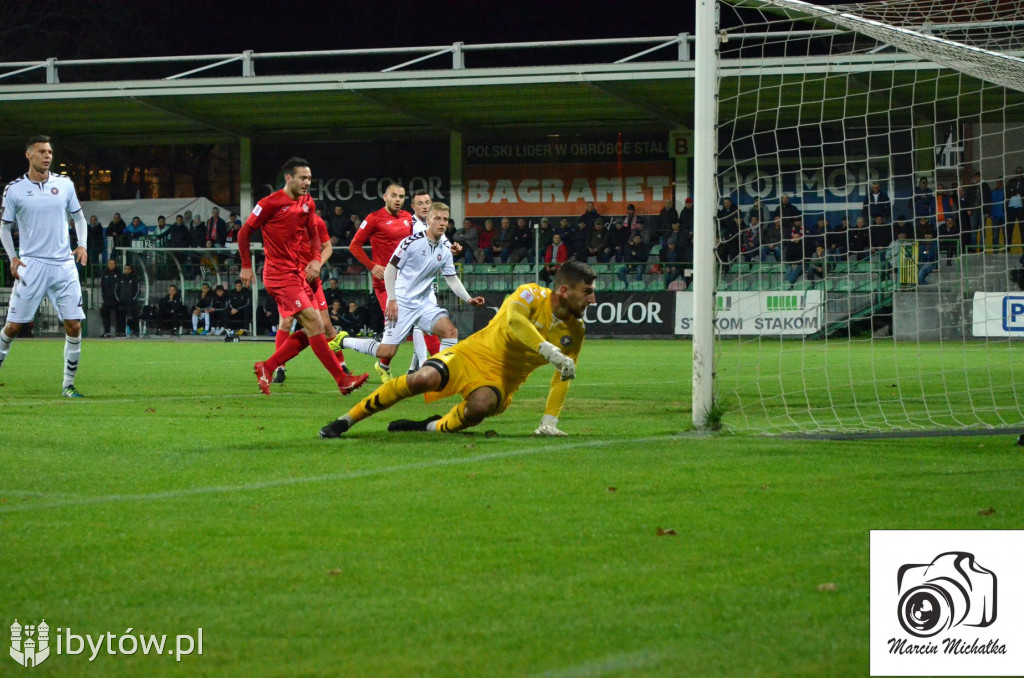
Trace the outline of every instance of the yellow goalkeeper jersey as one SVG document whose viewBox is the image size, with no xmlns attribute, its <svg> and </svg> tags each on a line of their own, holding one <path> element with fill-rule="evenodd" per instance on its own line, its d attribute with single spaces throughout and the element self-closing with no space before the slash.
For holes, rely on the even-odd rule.
<svg viewBox="0 0 1024 678">
<path fill-rule="evenodd" d="M 571 317 L 564 321 L 554 316 L 551 306 L 552 291 L 535 284 L 526 284 L 519 287 L 507 298 L 487 326 L 437 356 L 444 360 L 444 355 L 452 351 L 460 360 L 451 363 L 461 365 L 457 370 L 463 374 L 452 374 L 452 384 L 436 397 L 445 397 L 459 391 L 465 396 L 475 388 L 492 384 L 501 389 L 507 398 L 515 392 L 535 369 L 549 364 L 536 350 L 544 340 L 555 345 L 577 362 L 585 335 L 585 327 L 581 320 Z M 558 371 L 554 371 L 544 413 L 559 416 L 570 382 L 561 380 Z M 427 393 L 428 401 L 434 399 Z"/>
</svg>

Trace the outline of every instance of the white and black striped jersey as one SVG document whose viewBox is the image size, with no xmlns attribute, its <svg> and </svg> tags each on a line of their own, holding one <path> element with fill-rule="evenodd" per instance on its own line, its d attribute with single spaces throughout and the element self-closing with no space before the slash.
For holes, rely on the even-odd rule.
<svg viewBox="0 0 1024 678">
<path fill-rule="evenodd" d="M 50 172 L 44 182 L 32 182 L 27 174 L 9 183 L 3 193 L 2 221 L 15 224 L 19 232 L 19 256 L 54 261 L 66 261 L 72 259 L 69 235 L 69 216 L 82 210 L 72 180 L 67 176 Z"/>
</svg>

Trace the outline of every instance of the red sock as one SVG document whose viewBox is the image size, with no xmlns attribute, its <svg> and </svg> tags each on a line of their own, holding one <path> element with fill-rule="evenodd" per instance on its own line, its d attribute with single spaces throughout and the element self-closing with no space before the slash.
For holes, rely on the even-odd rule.
<svg viewBox="0 0 1024 678">
<path fill-rule="evenodd" d="M 289 336 L 282 346 L 265 362 L 265 366 L 268 372 L 271 372 L 294 357 L 306 347 L 310 343 L 308 337 L 302 329 Z"/>
<path fill-rule="evenodd" d="M 284 344 L 288 339 L 290 335 L 288 331 L 283 329 L 279 329 L 275 335 L 275 351 L 279 350 Z"/>
<path fill-rule="evenodd" d="M 425 332 L 424 337 L 425 344 L 427 348 L 428 356 L 432 356 L 441 351 L 441 345 L 440 338 L 435 335 L 427 334 Z"/>
<path fill-rule="evenodd" d="M 329 347 L 325 337 L 322 333 L 309 337 L 308 344 L 321 362 L 327 369 L 335 379 L 336 383 L 340 383 L 345 377 L 337 358 Z"/>
<path fill-rule="evenodd" d="M 391 360 L 391 358 L 380 358 L 379 361 L 382 367 L 389 367 Z"/>
</svg>

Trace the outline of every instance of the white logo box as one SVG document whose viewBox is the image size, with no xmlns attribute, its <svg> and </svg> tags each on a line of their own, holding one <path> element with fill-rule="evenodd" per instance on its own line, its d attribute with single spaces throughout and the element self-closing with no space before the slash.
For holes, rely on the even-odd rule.
<svg viewBox="0 0 1024 678">
<path fill-rule="evenodd" d="M 870 676 L 1024 676 L 1024 530 L 872 530 L 870 538 Z"/>
</svg>

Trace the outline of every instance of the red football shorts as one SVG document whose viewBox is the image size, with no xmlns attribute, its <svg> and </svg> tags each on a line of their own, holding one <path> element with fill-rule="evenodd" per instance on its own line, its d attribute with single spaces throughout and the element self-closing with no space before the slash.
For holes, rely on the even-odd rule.
<svg viewBox="0 0 1024 678">
<path fill-rule="evenodd" d="M 264 278 L 264 284 L 268 292 L 274 299 L 277 305 L 279 313 L 282 317 L 289 317 L 299 312 L 304 308 L 315 308 L 310 298 L 312 293 L 307 282 L 297 274 L 286 278 Z"/>
</svg>

